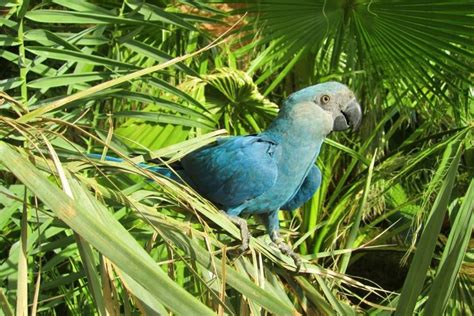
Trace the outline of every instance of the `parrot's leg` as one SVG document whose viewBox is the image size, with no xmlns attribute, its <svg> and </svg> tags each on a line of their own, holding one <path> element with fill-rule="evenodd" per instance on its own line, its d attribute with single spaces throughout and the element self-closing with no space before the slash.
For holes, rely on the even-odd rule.
<svg viewBox="0 0 474 316">
<path fill-rule="evenodd" d="M 282 239 L 278 231 L 274 231 L 270 236 L 273 242 L 277 245 L 281 252 L 289 256 L 293 259 L 298 271 L 300 269 L 302 262 L 301 258 L 300 257 L 297 253 L 295 253 L 291 247 L 291 246 L 284 242 L 283 237 Z"/>
<path fill-rule="evenodd" d="M 302 261 L 299 255 L 293 251 L 292 247 L 286 243 L 284 241 L 279 232 L 279 226 L 278 211 L 274 211 L 269 214 L 268 219 L 268 230 L 271 240 L 277 245 L 281 252 L 289 256 L 293 259 L 297 269 L 297 271 L 301 268 Z"/>
<path fill-rule="evenodd" d="M 229 214 L 224 211 L 219 211 L 226 216 L 231 222 L 237 225 L 240 229 L 242 243 L 240 247 L 241 251 L 246 251 L 249 247 L 249 240 L 251 235 L 250 235 L 247 224 L 246 220 L 235 215 L 233 215 Z"/>
</svg>

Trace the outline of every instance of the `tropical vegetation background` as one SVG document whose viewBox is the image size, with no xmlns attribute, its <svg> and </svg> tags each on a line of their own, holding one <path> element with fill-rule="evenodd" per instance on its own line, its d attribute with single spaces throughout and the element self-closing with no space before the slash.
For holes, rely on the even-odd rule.
<svg viewBox="0 0 474 316">
<path fill-rule="evenodd" d="M 0 314 L 89 315 L 183 314 L 274 315 L 390 314 L 401 315 L 473 315 L 474 271 L 473 228 L 474 174 L 472 77 L 473 69 L 474 2 L 446 0 L 280 0 L 240 1 L 130 0 L 124 1 L 0 0 Z M 317 162 L 323 173 L 322 187 L 302 209 L 281 215 L 284 236 L 303 257 L 305 266 L 297 273 L 291 259 L 280 254 L 266 235 L 263 225 L 253 218 L 248 218 L 253 236 L 249 253 L 239 253 L 239 230 L 217 211 L 215 207 L 188 188 L 146 170 L 138 163 L 151 159 L 166 166 L 192 150 L 225 135 L 256 133 L 265 128 L 286 96 L 302 87 L 330 80 L 345 82 L 355 91 L 365 111 L 360 130 L 329 136 Z M 87 159 L 87 152 L 124 158 L 123 163 Z"/>
</svg>

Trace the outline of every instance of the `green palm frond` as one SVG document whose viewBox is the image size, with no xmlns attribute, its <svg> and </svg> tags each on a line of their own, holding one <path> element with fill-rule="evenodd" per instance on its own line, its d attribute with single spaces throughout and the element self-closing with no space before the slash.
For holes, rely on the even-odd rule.
<svg viewBox="0 0 474 316">
<path fill-rule="evenodd" d="M 248 69 L 252 72 L 258 71 L 263 78 L 271 77 L 275 81 L 280 81 L 288 74 L 294 74 L 298 85 L 324 80 L 326 76 L 336 73 L 358 81 L 358 72 L 364 75 L 364 80 L 379 81 L 392 88 L 399 86 L 407 87 L 416 94 L 429 99 L 432 94 L 447 100 L 452 100 L 453 93 L 462 91 L 468 86 L 473 69 L 474 25 L 469 14 L 474 10 L 474 3 L 470 1 L 405 1 L 401 0 L 387 1 L 358 1 L 354 0 L 320 1 L 301 0 L 292 2 L 263 0 L 255 2 L 248 2 L 247 6 L 237 12 L 250 11 L 255 21 L 248 29 L 250 36 L 257 36 L 256 40 L 240 49 L 243 54 L 260 46 L 264 48 L 256 57 Z M 298 68 L 298 63 L 305 65 Z"/>
<path fill-rule="evenodd" d="M 271 119 L 275 116 L 278 109 L 277 105 L 271 102 L 261 94 L 250 76 L 244 72 L 231 68 L 220 68 L 215 73 L 204 75 L 199 78 L 191 78 L 183 83 L 183 88 L 203 102 L 221 127 L 225 127 L 231 134 L 239 134 L 260 132 L 262 127 L 267 125 Z"/>
<path fill-rule="evenodd" d="M 125 1 L 7 0 L 0 3 L 0 314 L 86 314 L 135 315 L 213 313 L 232 315 L 342 315 L 405 313 L 471 313 L 473 300 L 472 265 L 473 138 L 471 85 L 474 3 L 470 1 L 398 0 L 277 0 L 247 1 L 246 5 L 234 3 L 244 1 Z M 217 212 L 216 207 L 189 188 L 137 166 L 148 158 L 172 164 L 186 154 L 225 135 L 259 133 L 276 116 L 279 102 L 298 88 L 326 80 L 347 82 L 365 109 L 361 129 L 343 134 L 330 134 L 317 161 L 324 178 L 315 196 L 300 211 L 281 213 L 282 234 L 303 257 L 304 266 L 298 274 L 291 259 L 281 254 L 271 243 L 259 220 L 247 219 L 253 236 L 249 253 L 236 252 L 240 236 L 238 228 Z M 250 12 L 236 25 L 230 41 L 188 58 L 238 19 L 243 11 Z M 122 163 L 87 159 L 89 151 L 122 157 Z M 227 13 L 233 7 L 237 17 Z"/>
</svg>

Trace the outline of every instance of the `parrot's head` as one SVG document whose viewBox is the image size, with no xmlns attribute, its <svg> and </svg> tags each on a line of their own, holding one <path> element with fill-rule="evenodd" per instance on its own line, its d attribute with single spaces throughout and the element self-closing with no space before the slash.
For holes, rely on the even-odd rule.
<svg viewBox="0 0 474 316">
<path fill-rule="evenodd" d="M 355 97 L 354 93 L 344 84 L 337 82 L 327 82 L 308 87 L 291 94 L 285 102 L 283 106 L 298 116 L 303 116 L 318 120 L 315 124 L 324 125 L 326 134 L 332 131 L 340 131 L 345 130 L 351 127 L 354 129 L 358 127 L 362 118 L 362 111 L 360 106 Z"/>
</svg>

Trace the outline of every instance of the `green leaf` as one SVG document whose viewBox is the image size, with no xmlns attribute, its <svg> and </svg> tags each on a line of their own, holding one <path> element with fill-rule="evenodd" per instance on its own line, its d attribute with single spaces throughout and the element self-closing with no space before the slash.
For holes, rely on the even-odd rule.
<svg viewBox="0 0 474 316">
<path fill-rule="evenodd" d="M 178 125 L 201 128 L 210 130 L 214 128 L 215 126 L 206 122 L 200 122 L 195 120 L 195 119 L 174 115 L 173 114 L 157 113 L 138 111 L 125 111 L 121 112 L 113 113 L 113 116 L 118 117 L 125 117 L 137 119 L 150 122 L 159 123 Z"/>
<path fill-rule="evenodd" d="M 63 98 L 51 104 L 42 107 L 22 116 L 22 117 L 18 119 L 21 122 L 25 122 L 36 117 L 72 102 L 94 94 L 101 91 L 143 76 L 157 71 L 180 62 L 184 60 L 197 55 L 218 45 L 218 42 L 214 42 L 203 48 L 183 56 L 177 57 L 170 61 L 147 68 L 138 70 L 129 74 L 123 76 L 97 85 Z M 179 90 L 163 81 L 163 83 L 157 79 L 155 79 L 150 81 L 158 86 L 172 87 L 174 91 Z M 200 105 L 200 103 L 196 101 L 191 97 L 184 93 L 183 94 L 187 100 L 194 101 L 193 103 Z M 59 55 L 64 58 L 59 51 L 55 50 L 50 53 Z M 5 51 L 0 50 L 0 56 L 9 54 Z M 87 57 L 82 56 L 87 60 Z M 103 60 L 103 57 L 98 58 Z M 44 51 L 47 48 L 43 48 Z M 48 53 L 47 49 L 45 52 Z"/>
<path fill-rule="evenodd" d="M 176 15 L 165 11 L 161 8 L 157 6 L 145 2 L 139 1 L 126 1 L 127 5 L 133 9 L 138 11 L 142 15 L 143 15 L 145 20 L 150 21 L 161 21 L 167 23 L 173 24 L 180 27 L 193 31 L 199 31 L 193 25 L 187 22 Z"/>
<path fill-rule="evenodd" d="M 212 311 L 171 280 L 127 231 L 108 211 L 73 179 L 69 179 L 75 198 L 73 200 L 51 183 L 27 160 L 5 143 L 0 142 L 0 161 L 8 168 L 63 221 L 106 256 L 123 271 L 132 277 L 166 306 L 177 313 L 187 315 L 195 313 L 202 315 L 213 315 Z"/>
<path fill-rule="evenodd" d="M 52 2 L 64 7 L 71 9 L 75 11 L 86 12 L 98 12 L 107 15 L 111 15 L 110 11 L 100 6 L 90 2 L 81 0 L 70 1 L 66 0 L 52 0 Z"/>
<path fill-rule="evenodd" d="M 135 66 L 104 57 L 84 53 L 79 51 L 75 51 L 66 49 L 61 49 L 48 47 L 36 46 L 29 46 L 27 50 L 41 57 L 61 60 L 71 62 L 79 62 L 102 66 L 117 67 L 124 69 L 138 69 Z"/>
<path fill-rule="evenodd" d="M 71 39 L 67 40 L 62 38 L 54 33 L 46 30 L 38 29 L 28 31 L 24 33 L 25 40 L 33 40 L 38 42 L 43 45 L 47 46 L 51 46 L 56 45 L 74 51 L 81 52 L 78 48 L 71 43 Z M 77 37 L 77 33 L 76 36 L 71 37 L 73 38 Z"/>
<path fill-rule="evenodd" d="M 395 314 L 397 316 L 413 315 L 417 299 L 423 288 L 427 273 L 433 254 L 441 227 L 447 208 L 456 176 L 458 166 L 461 155 L 462 149 L 459 138 L 448 144 L 442 160 L 449 161 L 449 167 L 446 174 L 428 217 L 426 224 L 419 241 L 417 244 L 417 248 L 408 273 L 403 286 Z M 444 169 L 436 171 L 443 174 Z"/>
<path fill-rule="evenodd" d="M 145 56 L 155 61 L 160 62 L 168 61 L 174 58 L 173 57 L 154 47 L 146 44 L 142 42 L 130 39 L 123 43 L 124 46 L 129 48 L 141 56 Z M 182 63 L 177 63 L 175 67 L 181 70 L 187 74 L 191 76 L 199 76 L 199 74 L 195 71 Z"/>
<path fill-rule="evenodd" d="M 470 185 L 465 195 L 460 209 L 455 218 L 445 247 L 443 251 L 442 257 L 429 293 L 424 312 L 427 315 L 443 315 L 456 283 L 461 265 L 474 228 L 474 180 L 471 180 Z"/>
<path fill-rule="evenodd" d="M 299 285 L 300 285 L 307 295 L 308 299 L 312 301 L 314 305 L 318 307 L 318 309 L 321 309 L 324 313 L 328 315 L 333 314 L 334 310 L 327 302 L 323 296 L 316 289 L 312 284 L 308 282 L 305 278 L 301 276 L 297 276 L 296 279 Z"/>
<path fill-rule="evenodd" d="M 89 244 L 78 234 L 74 234 L 84 269 L 84 270 L 87 275 L 88 283 L 88 287 L 89 287 L 97 309 L 100 315 L 105 315 L 105 306 L 104 299 L 102 295 L 102 288 L 100 280 L 96 268 L 97 264 L 94 257 L 93 251 Z"/>
<path fill-rule="evenodd" d="M 160 108 L 177 112 L 178 113 L 186 114 L 195 118 L 206 121 L 208 125 L 213 126 L 215 125 L 211 118 L 204 114 L 198 111 L 193 109 L 174 102 L 172 101 L 156 97 L 142 93 L 128 91 L 115 93 L 113 95 L 118 97 L 140 102 L 144 104 L 150 104 L 143 111 L 155 112 Z"/>
<path fill-rule="evenodd" d="M 14 311 L 12 307 L 11 307 L 5 294 L 5 292 L 3 288 L 0 288 L 0 305 L 2 308 L 2 310 L 6 316 L 12 316 L 14 315 Z"/>
<path fill-rule="evenodd" d="M 21 85 L 23 81 L 20 77 L 13 77 L 15 78 L 11 78 L 0 80 L 0 89 L 4 91 L 8 90 L 13 89 Z"/>
<path fill-rule="evenodd" d="M 75 24 L 139 24 L 150 24 L 145 21 L 114 16 L 112 15 L 94 12 L 78 12 L 59 10 L 35 10 L 33 11 L 29 11 L 25 16 L 26 18 L 36 22 L 45 23 Z M 155 28 L 159 26 L 152 24 Z"/>
<path fill-rule="evenodd" d="M 366 180 L 365 187 L 363 193 L 362 198 L 356 212 L 352 218 L 352 224 L 344 249 L 353 249 L 359 230 L 361 222 L 364 208 L 366 209 L 367 200 L 369 195 L 375 161 L 377 154 L 377 150 L 375 150 L 370 164 L 368 170 L 368 175 Z M 347 269 L 352 252 L 348 252 L 342 256 L 340 267 L 340 272 L 345 273 Z"/>
<path fill-rule="evenodd" d="M 33 88 L 39 89 L 56 87 L 63 86 L 74 86 L 72 85 L 88 82 L 103 80 L 111 79 L 117 73 L 107 72 L 93 72 L 89 73 L 67 74 L 51 77 L 45 77 L 28 82 L 28 87 Z"/>
<path fill-rule="evenodd" d="M 119 271 L 120 278 L 122 278 L 126 284 L 126 285 L 131 291 L 134 295 L 137 298 L 149 309 L 154 312 L 160 315 L 164 315 L 168 314 L 166 310 L 156 297 L 149 292 L 138 283 L 131 277 L 122 271 Z"/>
<path fill-rule="evenodd" d="M 359 153 L 353 149 L 350 148 L 336 141 L 329 138 L 326 138 L 324 141 L 325 143 L 342 151 L 357 159 L 359 161 L 368 166 L 370 165 L 370 161 Z"/>
<path fill-rule="evenodd" d="M 6 35 L 0 34 L 0 46 L 15 46 L 19 45 L 19 42 L 17 38 Z"/>
<path fill-rule="evenodd" d="M 140 211 L 140 215 L 145 217 L 156 227 L 158 227 L 162 235 L 171 241 L 171 244 L 176 245 L 190 256 L 206 269 L 216 274 L 221 278 L 225 277 L 226 282 L 249 299 L 260 305 L 275 315 L 295 315 L 294 307 L 279 299 L 268 291 L 259 287 L 250 280 L 228 265 L 223 265 L 221 260 L 211 254 L 204 248 L 188 237 L 178 228 L 173 226 L 168 223 L 161 223 L 156 220 L 156 216 L 147 209 L 141 206 Z"/>
</svg>

